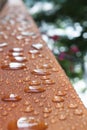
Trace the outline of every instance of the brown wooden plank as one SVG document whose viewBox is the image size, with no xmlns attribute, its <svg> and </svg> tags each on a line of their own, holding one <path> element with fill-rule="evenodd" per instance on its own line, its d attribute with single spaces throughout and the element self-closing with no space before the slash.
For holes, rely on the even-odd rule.
<svg viewBox="0 0 87 130">
<path fill-rule="evenodd" d="M 10 0 L 4 8 L 0 15 L 0 72 L 0 130 L 87 130 L 87 111 L 70 82 L 64 71 L 56 60 L 44 41 L 42 39 L 38 29 L 32 18 L 28 13 L 27 10 L 21 1 L 14 1 Z"/>
</svg>

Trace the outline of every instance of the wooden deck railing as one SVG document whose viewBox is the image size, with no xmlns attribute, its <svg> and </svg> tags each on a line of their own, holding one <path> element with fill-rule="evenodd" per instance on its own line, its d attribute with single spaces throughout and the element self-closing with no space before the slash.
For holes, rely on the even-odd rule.
<svg viewBox="0 0 87 130">
<path fill-rule="evenodd" d="M 42 39 L 38 29 L 35 23 L 32 18 L 28 13 L 23 3 L 19 0 L 9 0 L 3 9 L 0 14 L 0 130 L 87 130 L 87 111 L 71 84 L 69 80 L 64 71 L 56 60 L 52 53 L 48 48 L 46 44 Z"/>
</svg>

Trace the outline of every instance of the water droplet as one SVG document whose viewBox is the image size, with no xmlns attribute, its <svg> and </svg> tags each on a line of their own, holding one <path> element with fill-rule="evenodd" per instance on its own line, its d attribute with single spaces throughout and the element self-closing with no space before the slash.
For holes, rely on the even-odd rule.
<svg viewBox="0 0 87 130">
<path fill-rule="evenodd" d="M 51 69 L 53 67 L 49 64 L 44 64 L 40 67 L 46 69 Z"/>
<path fill-rule="evenodd" d="M 11 48 L 13 49 L 9 50 L 11 52 L 23 52 L 23 48 Z"/>
<path fill-rule="evenodd" d="M 11 61 L 20 62 L 26 62 L 27 61 L 26 57 L 21 56 L 17 56 L 15 57 L 11 57 Z"/>
<path fill-rule="evenodd" d="M 3 48 L 0 48 L 0 52 L 3 52 Z"/>
<path fill-rule="evenodd" d="M 40 75 L 41 76 L 45 75 L 49 75 L 52 74 L 48 71 L 43 69 L 34 69 L 32 72 L 32 74 Z"/>
<path fill-rule="evenodd" d="M 11 102 L 14 101 L 12 102 L 19 101 L 21 100 L 21 97 L 15 94 L 11 94 L 7 95 L 4 95 L 2 98 L 3 101 Z"/>
<path fill-rule="evenodd" d="M 52 109 L 47 107 L 45 107 L 43 111 L 45 113 L 51 113 L 52 111 Z"/>
<path fill-rule="evenodd" d="M 49 79 L 44 81 L 43 80 L 43 84 L 48 85 L 54 84 L 56 82 L 53 80 Z"/>
<path fill-rule="evenodd" d="M 7 43 L 4 42 L 0 43 L 0 48 L 5 47 L 9 44 Z"/>
<path fill-rule="evenodd" d="M 12 63 L 2 65 L 1 68 L 7 70 L 17 70 L 26 68 L 25 64 L 16 62 L 10 62 Z"/>
<path fill-rule="evenodd" d="M 58 91 L 57 94 L 59 96 L 65 96 L 66 94 L 66 92 L 62 90 L 63 91 Z"/>
<path fill-rule="evenodd" d="M 54 72 L 58 72 L 59 70 L 56 68 L 52 68 L 53 73 Z"/>
<path fill-rule="evenodd" d="M 48 113 L 44 113 L 43 117 L 44 115 L 44 118 L 48 118 L 49 116 L 49 114 Z"/>
<path fill-rule="evenodd" d="M 12 108 L 16 107 L 16 104 L 14 103 L 13 102 L 11 106 Z"/>
<path fill-rule="evenodd" d="M 34 111 L 33 107 L 31 106 L 27 106 L 24 111 L 24 112 L 28 113 Z"/>
<path fill-rule="evenodd" d="M 46 76 L 42 76 L 41 78 L 42 80 L 46 80 L 50 79 L 50 78 Z"/>
<path fill-rule="evenodd" d="M 80 109 L 76 109 L 74 112 L 74 114 L 79 116 L 83 115 L 83 111 Z"/>
<path fill-rule="evenodd" d="M 40 85 L 40 82 L 36 80 L 31 80 L 29 83 L 29 85 L 33 86 L 34 85 Z"/>
<path fill-rule="evenodd" d="M 13 120 L 8 123 L 8 128 L 6 129 L 11 130 L 23 130 L 21 129 L 28 130 L 46 130 L 48 126 L 47 123 L 46 124 L 43 120 L 37 119 L 36 119 L 33 117 L 22 117 L 17 120 Z"/>
<path fill-rule="evenodd" d="M 56 104 L 56 108 L 60 109 L 58 108 L 64 108 L 64 104 L 61 102 Z"/>
<path fill-rule="evenodd" d="M 29 50 L 30 55 L 31 54 L 35 54 L 33 55 L 38 54 L 41 53 L 37 50 Z"/>
<path fill-rule="evenodd" d="M 33 46 L 35 49 L 39 49 L 38 50 L 43 48 L 43 44 L 39 43 L 35 43 L 37 44 L 32 44 L 32 48 Z"/>
<path fill-rule="evenodd" d="M 64 100 L 64 98 L 59 96 L 54 96 L 52 100 L 52 101 L 57 103 L 58 102 L 63 102 Z"/>
<path fill-rule="evenodd" d="M 10 52 L 9 55 L 11 57 L 23 56 L 23 53 L 19 52 Z"/>
<path fill-rule="evenodd" d="M 61 114 L 59 117 L 59 119 L 63 121 L 64 120 L 66 120 L 66 115 L 65 114 Z"/>
<path fill-rule="evenodd" d="M 69 106 L 69 108 L 74 109 L 78 107 L 77 104 L 73 103 L 70 103 Z"/>
<path fill-rule="evenodd" d="M 22 32 L 20 33 L 24 36 L 32 36 L 36 34 L 33 32 Z"/>
<path fill-rule="evenodd" d="M 26 93 L 38 93 L 46 91 L 45 90 L 45 88 L 40 86 L 27 86 L 29 87 L 25 87 L 24 90 Z"/>
</svg>

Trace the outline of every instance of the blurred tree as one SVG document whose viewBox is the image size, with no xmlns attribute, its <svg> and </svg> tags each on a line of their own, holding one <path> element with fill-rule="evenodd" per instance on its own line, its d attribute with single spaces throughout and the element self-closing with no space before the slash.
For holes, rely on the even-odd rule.
<svg viewBox="0 0 87 130">
<path fill-rule="evenodd" d="M 52 41 L 53 45 L 53 49 L 52 50 L 58 60 L 66 72 L 69 77 L 72 78 L 79 77 L 80 79 L 83 75 L 84 69 L 84 58 L 87 52 L 87 0 L 31 0 L 24 0 L 27 5 L 31 8 L 31 11 L 30 11 L 35 20 L 40 28 L 42 28 L 41 30 L 42 34 L 45 34 L 48 38 L 49 39 L 48 42 Z M 55 27 L 52 30 L 54 33 L 50 35 L 48 32 L 48 29 L 44 31 L 42 26 L 43 20 L 48 26 L 51 25 Z M 32 11 L 38 2 L 41 7 L 41 9 L 37 12 L 32 13 L 34 11 Z M 48 3 L 50 4 L 50 8 L 49 11 L 46 7 L 46 2 L 48 5 Z M 58 32 L 58 30 L 62 32 L 64 33 L 61 36 Z M 39 9 L 39 7 L 37 4 L 37 8 Z M 58 51 L 55 51 L 56 50 Z"/>
</svg>

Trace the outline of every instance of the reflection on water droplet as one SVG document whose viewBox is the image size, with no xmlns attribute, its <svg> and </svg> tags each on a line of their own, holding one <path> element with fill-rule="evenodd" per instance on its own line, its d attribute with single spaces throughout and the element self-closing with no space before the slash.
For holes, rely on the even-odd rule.
<svg viewBox="0 0 87 130">
<path fill-rule="evenodd" d="M 22 117 L 17 120 L 13 120 L 8 123 L 8 125 L 7 130 L 24 130 L 22 129 L 27 130 L 46 130 L 48 126 L 46 125 L 48 124 L 43 121 L 38 119 L 36 119 L 33 117 Z"/>
<path fill-rule="evenodd" d="M 2 69 L 9 70 L 17 70 L 26 68 L 25 64 L 17 62 L 10 62 L 9 64 L 5 64 L 1 66 Z"/>
<path fill-rule="evenodd" d="M 58 102 L 63 102 L 64 100 L 64 98 L 59 96 L 54 96 L 52 100 L 52 101 L 57 103 Z"/>
<path fill-rule="evenodd" d="M 21 100 L 21 97 L 15 94 L 11 94 L 7 95 L 4 95 L 2 98 L 3 101 L 11 102 L 14 101 L 12 102 L 19 101 Z"/>
<path fill-rule="evenodd" d="M 27 93 L 38 93 L 46 91 L 45 90 L 45 88 L 40 86 L 27 86 L 29 87 L 25 87 L 24 91 Z"/>
<path fill-rule="evenodd" d="M 22 32 L 20 33 L 24 36 L 32 36 L 36 34 L 33 32 Z"/>
<path fill-rule="evenodd" d="M 50 78 L 46 76 L 42 76 L 41 78 L 42 80 L 46 80 L 50 79 Z"/>
<path fill-rule="evenodd" d="M 38 50 L 43 48 L 43 44 L 39 43 L 35 43 L 37 44 L 32 44 L 32 48 L 33 46 L 35 49 L 39 49 Z"/>
<path fill-rule="evenodd" d="M 48 71 L 43 69 L 34 69 L 32 72 L 32 74 L 40 75 L 41 76 L 48 75 L 52 74 Z"/>
<path fill-rule="evenodd" d="M 74 112 L 74 114 L 79 116 L 83 115 L 83 111 L 80 109 L 76 109 Z"/>
<path fill-rule="evenodd" d="M 5 47 L 9 44 L 7 43 L 4 42 L 0 43 L 0 48 Z"/>
</svg>

